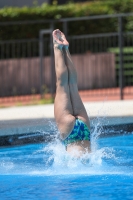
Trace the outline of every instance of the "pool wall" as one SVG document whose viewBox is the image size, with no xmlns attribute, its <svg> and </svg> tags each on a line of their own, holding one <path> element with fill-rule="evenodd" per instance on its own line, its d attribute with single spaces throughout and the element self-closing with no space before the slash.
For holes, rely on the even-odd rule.
<svg viewBox="0 0 133 200">
<path fill-rule="evenodd" d="M 21 145 L 31 143 L 36 143 L 49 142 L 55 139 L 56 135 L 56 130 L 57 128 L 55 122 L 53 118 L 48 118 L 50 119 L 41 119 L 21 120 L 0 121 L 0 146 L 8 146 Z M 133 133 L 133 117 L 109 117 L 107 118 L 92 118 L 90 119 L 91 123 L 91 131 L 92 133 L 94 129 L 96 125 L 97 126 L 97 130 L 100 130 L 100 137 L 107 137 L 116 135 Z"/>
<path fill-rule="evenodd" d="M 45 142 L 51 141 L 57 133 L 57 128 L 54 119 L 54 104 L 49 104 L 45 105 L 39 105 L 4 108 L 0 108 L 0 146 L 11 145 L 16 145 L 28 143 Z M 105 95 L 105 101 L 97 102 L 84 102 L 84 105 L 90 118 L 92 131 L 96 126 L 96 129 L 100 129 L 100 135 L 101 137 L 105 136 L 109 136 L 121 134 L 131 133 L 133 130 L 133 100 L 115 101 L 107 101 L 107 97 Z"/>
</svg>

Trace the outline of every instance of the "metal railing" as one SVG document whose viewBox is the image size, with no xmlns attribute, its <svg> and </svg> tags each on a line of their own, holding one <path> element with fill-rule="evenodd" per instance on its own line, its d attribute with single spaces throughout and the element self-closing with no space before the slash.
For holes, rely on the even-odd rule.
<svg viewBox="0 0 133 200">
<path fill-rule="evenodd" d="M 92 16 L 77 18 L 69 18 L 57 20 L 40 20 L 32 21 L 10 22 L 0 22 L 0 26 L 4 26 L 16 24 L 20 25 L 24 24 L 49 23 L 49 27 L 53 29 L 58 23 L 62 22 L 62 28 L 65 34 L 68 35 L 68 39 L 70 43 L 70 51 L 73 57 L 82 55 L 91 55 L 103 53 L 111 53 L 115 55 L 115 75 L 115 82 L 110 87 L 104 86 L 103 87 L 104 90 L 101 92 L 101 86 L 95 86 L 95 84 L 87 87 L 87 83 L 85 83 L 86 86 L 81 85 L 81 90 L 89 91 L 90 92 L 85 94 L 91 96 L 104 95 L 102 96 L 110 95 L 114 96 L 119 95 L 120 99 L 123 99 L 125 94 L 129 95 L 129 96 L 133 95 L 133 89 L 132 91 L 133 81 L 133 61 L 132 57 L 133 53 L 133 32 L 125 33 L 123 29 L 123 17 L 133 16 L 133 13 L 124 14 Z M 41 39 L 43 43 L 43 49 L 44 55 L 41 56 L 41 58 L 45 64 L 42 71 L 40 76 L 39 73 L 40 69 L 39 50 L 39 39 L 26 39 L 20 40 L 0 41 L 0 97 L 11 96 L 36 94 L 40 94 L 40 88 L 45 88 L 44 90 L 48 92 L 55 91 L 55 85 L 51 86 L 50 76 L 51 70 L 48 66 L 49 66 L 49 56 L 51 51 L 52 45 L 50 41 L 50 37 L 46 37 Z M 100 19 L 104 19 L 107 18 L 118 18 L 118 32 L 110 33 L 89 34 L 85 35 L 69 35 L 69 22 L 75 21 L 79 21 Z M 84 75 L 85 74 L 84 70 L 90 70 L 89 67 L 85 69 L 85 62 L 82 56 L 82 70 L 80 70 L 78 66 L 76 69 L 80 71 L 80 76 L 81 82 L 88 81 L 90 80 L 84 80 Z M 40 78 L 41 74 L 44 79 L 42 84 L 40 86 Z M 98 71 L 96 76 L 100 76 L 100 71 Z M 108 68 L 108 73 L 111 73 L 110 68 Z M 102 58 L 104 63 L 105 61 L 104 56 Z M 102 75 L 100 80 L 98 81 L 102 81 Z M 77 58 L 75 57 L 75 63 Z M 86 73 L 90 73 L 89 71 Z M 49 88 L 53 87 L 53 89 Z"/>
</svg>

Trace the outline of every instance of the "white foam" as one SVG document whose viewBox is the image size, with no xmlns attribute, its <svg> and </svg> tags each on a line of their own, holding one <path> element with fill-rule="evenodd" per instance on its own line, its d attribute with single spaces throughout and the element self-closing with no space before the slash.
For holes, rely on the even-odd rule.
<svg viewBox="0 0 133 200">
<path fill-rule="evenodd" d="M 115 174 L 130 174 L 130 170 L 126 170 L 126 166 L 124 167 L 119 164 L 125 162 L 122 157 L 117 157 L 113 148 L 111 147 L 106 147 L 103 145 L 101 149 L 98 144 L 98 139 L 102 131 L 102 129 L 99 117 L 98 120 L 93 131 L 91 135 L 91 149 L 92 149 L 91 153 L 87 153 L 78 159 L 73 157 L 67 153 L 64 146 L 61 142 L 57 137 L 54 142 L 49 143 L 45 146 L 38 150 L 32 151 L 32 154 L 27 155 L 23 154 L 23 150 L 22 149 L 18 157 L 19 163 L 15 157 L 13 161 L 12 157 L 6 157 L 5 152 L 1 158 L 0 167 L 0 174 L 18 174 L 46 176 L 65 175 L 69 176 L 70 175 L 92 175 Z M 50 129 L 58 134 L 56 125 L 50 121 Z M 41 163 L 37 163 L 39 158 L 43 160 Z M 8 150 L 11 154 L 12 149 Z M 19 153 L 17 150 L 16 148 L 16 152 Z M 15 153 L 15 150 L 12 151 Z"/>
</svg>

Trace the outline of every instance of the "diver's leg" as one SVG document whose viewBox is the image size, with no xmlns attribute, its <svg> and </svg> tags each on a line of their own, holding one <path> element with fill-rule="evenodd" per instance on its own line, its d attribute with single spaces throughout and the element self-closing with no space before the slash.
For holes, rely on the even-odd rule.
<svg viewBox="0 0 133 200">
<path fill-rule="evenodd" d="M 70 98 L 70 92 L 68 82 L 68 70 L 66 66 L 64 61 L 64 57 L 62 49 L 62 45 L 59 45 L 55 43 L 54 46 L 55 64 L 55 68 L 57 81 L 56 85 L 57 85 L 56 91 L 56 95 L 54 105 L 54 110 L 55 118 L 56 122 L 61 134 L 61 138 L 64 139 L 65 139 L 72 130 L 74 126 L 75 121 L 75 117 L 73 115 L 73 111 Z M 54 34 L 58 34 L 58 30 L 57 30 L 53 32 L 53 37 L 54 39 Z"/>
<path fill-rule="evenodd" d="M 69 84 L 70 92 L 71 104 L 72 102 L 73 115 L 82 120 L 86 123 L 89 128 L 90 126 L 90 124 L 88 116 L 82 101 L 79 94 L 78 90 L 77 79 L 77 75 L 76 70 L 69 51 L 68 46 L 66 46 L 63 51 L 64 51 L 65 61 L 66 64 L 68 68 L 69 79 L 69 83 L 67 84 Z"/>
</svg>

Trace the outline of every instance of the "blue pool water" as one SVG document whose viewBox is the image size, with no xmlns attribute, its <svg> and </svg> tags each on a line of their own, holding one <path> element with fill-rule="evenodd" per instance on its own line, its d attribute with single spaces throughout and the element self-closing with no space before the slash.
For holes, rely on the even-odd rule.
<svg viewBox="0 0 133 200">
<path fill-rule="evenodd" d="M 133 199 L 133 134 L 96 139 L 96 136 L 92 140 L 92 153 L 83 157 L 79 161 L 69 156 L 66 152 L 63 145 L 57 140 L 56 142 L 47 144 L 39 144 L 20 146 L 9 148 L 0 148 L 0 200 L 41 200 L 60 200 L 64 199 L 73 200 L 122 200 L 120 199 L 128 200 Z"/>
</svg>

